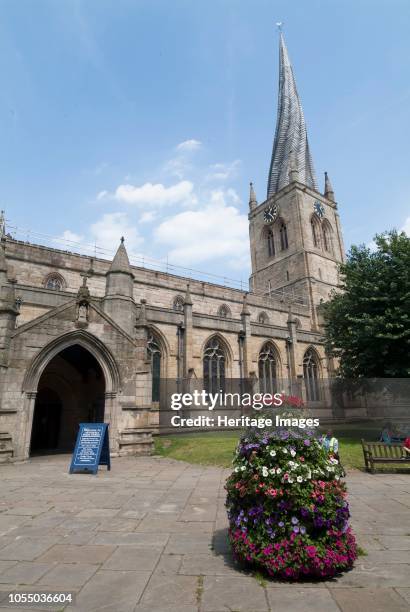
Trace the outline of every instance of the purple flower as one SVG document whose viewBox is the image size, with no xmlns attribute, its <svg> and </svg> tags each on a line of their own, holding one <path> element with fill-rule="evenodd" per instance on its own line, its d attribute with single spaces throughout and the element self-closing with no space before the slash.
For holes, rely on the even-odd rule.
<svg viewBox="0 0 410 612">
<path fill-rule="evenodd" d="M 291 519 L 291 521 L 293 525 L 297 525 L 299 521 L 298 521 L 297 517 L 293 516 Z"/>
<path fill-rule="evenodd" d="M 279 527 L 283 528 L 284 526 L 284 522 L 282 521 L 281 520 L 278 524 Z"/>
<path fill-rule="evenodd" d="M 306 528 L 303 526 L 300 527 L 300 532 L 302 535 L 306 534 Z"/>
<path fill-rule="evenodd" d="M 293 532 L 295 533 L 299 533 L 299 528 L 298 526 L 294 526 L 293 528 Z"/>
<path fill-rule="evenodd" d="M 309 439 L 305 439 L 304 441 L 304 445 L 306 446 L 310 446 L 310 441 Z"/>
</svg>

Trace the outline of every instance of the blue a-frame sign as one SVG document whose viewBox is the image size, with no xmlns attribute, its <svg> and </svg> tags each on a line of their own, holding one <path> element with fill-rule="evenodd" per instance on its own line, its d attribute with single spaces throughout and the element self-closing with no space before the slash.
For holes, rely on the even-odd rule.
<svg viewBox="0 0 410 612">
<path fill-rule="evenodd" d="M 106 465 L 109 471 L 111 468 L 110 459 L 108 425 L 107 423 L 80 423 L 69 472 L 72 473 L 89 473 L 96 474 L 98 470 L 98 465 Z"/>
</svg>

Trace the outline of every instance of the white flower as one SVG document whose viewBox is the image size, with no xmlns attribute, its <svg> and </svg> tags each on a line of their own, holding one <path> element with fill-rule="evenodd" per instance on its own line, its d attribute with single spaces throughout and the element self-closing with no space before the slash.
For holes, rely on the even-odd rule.
<svg viewBox="0 0 410 612">
<path fill-rule="evenodd" d="M 288 450 L 285 448 L 283 448 L 282 451 L 285 455 L 286 454 L 288 453 Z"/>
<path fill-rule="evenodd" d="M 292 484 L 294 482 L 293 478 L 289 477 L 288 479 L 288 483 Z"/>
<path fill-rule="evenodd" d="M 262 468 L 262 475 L 265 477 L 267 477 L 269 473 L 268 467 L 264 466 Z"/>
<path fill-rule="evenodd" d="M 293 458 L 296 454 L 295 450 L 291 449 L 290 452 L 290 453 Z"/>
<path fill-rule="evenodd" d="M 329 462 L 335 465 L 339 463 L 337 459 L 333 457 L 330 457 L 329 461 L 331 461 Z"/>
<path fill-rule="evenodd" d="M 272 468 L 268 471 L 270 471 L 270 474 L 275 474 L 275 468 Z"/>
<path fill-rule="evenodd" d="M 307 479 L 311 479 L 312 475 L 312 473 L 310 469 L 309 468 L 306 476 Z"/>
<path fill-rule="evenodd" d="M 288 462 L 288 465 L 292 467 L 293 466 L 295 465 L 295 462 L 291 460 Z"/>
<path fill-rule="evenodd" d="M 299 483 L 303 482 L 303 477 L 301 476 L 297 476 L 297 482 Z"/>
<path fill-rule="evenodd" d="M 339 475 L 335 475 L 335 479 L 338 480 L 340 479 L 340 476 Z"/>
<path fill-rule="evenodd" d="M 278 474 L 279 475 L 282 471 L 280 467 L 279 466 L 276 470 L 276 474 Z"/>
<path fill-rule="evenodd" d="M 245 465 L 244 467 L 243 465 L 241 468 L 241 471 L 245 471 L 246 469 Z"/>
<path fill-rule="evenodd" d="M 276 456 L 276 452 L 275 450 L 271 450 L 270 452 L 270 456 L 274 457 Z"/>
<path fill-rule="evenodd" d="M 235 467 L 234 471 L 237 472 L 239 472 L 239 468 L 240 469 L 237 465 L 237 467 Z"/>
</svg>

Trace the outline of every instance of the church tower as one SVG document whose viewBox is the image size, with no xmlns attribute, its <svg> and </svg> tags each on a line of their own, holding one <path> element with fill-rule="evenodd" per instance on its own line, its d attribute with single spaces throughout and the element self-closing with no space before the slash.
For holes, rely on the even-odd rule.
<svg viewBox="0 0 410 612">
<path fill-rule="evenodd" d="M 252 291 L 268 295 L 283 293 L 310 305 L 312 316 L 312 326 L 317 328 L 317 307 L 322 299 L 327 300 L 330 291 L 338 284 L 337 265 L 344 260 L 344 249 L 339 217 L 332 187 L 326 172 L 324 194 L 319 193 L 309 145 L 305 120 L 292 67 L 282 32 L 279 34 L 279 86 L 277 120 L 268 179 L 266 200 L 258 205 L 252 185 L 249 206 L 249 224 L 252 270 L 250 285 Z"/>
</svg>

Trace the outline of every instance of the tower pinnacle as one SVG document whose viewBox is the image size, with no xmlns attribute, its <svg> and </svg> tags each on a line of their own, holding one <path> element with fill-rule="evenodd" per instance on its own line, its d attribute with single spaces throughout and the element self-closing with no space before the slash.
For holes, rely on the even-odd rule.
<svg viewBox="0 0 410 612">
<path fill-rule="evenodd" d="M 267 197 L 271 196 L 284 187 L 289 184 L 291 165 L 293 178 L 310 187 L 316 190 L 316 179 L 308 142 L 306 126 L 303 111 L 297 90 L 296 83 L 282 32 L 280 29 L 279 40 L 279 83 L 277 120 L 268 180 Z"/>
<path fill-rule="evenodd" d="M 250 182 L 250 191 L 249 202 L 249 206 L 251 210 L 257 207 L 257 201 L 254 189 L 253 184 L 254 183 Z"/>
<path fill-rule="evenodd" d="M 325 197 L 332 201 L 334 201 L 334 191 L 327 172 L 325 172 L 325 184 L 324 193 Z"/>
<path fill-rule="evenodd" d="M 119 272 L 126 273 L 132 275 L 132 272 L 127 252 L 124 243 L 124 237 L 121 237 L 120 244 L 110 266 L 109 272 Z"/>
</svg>

